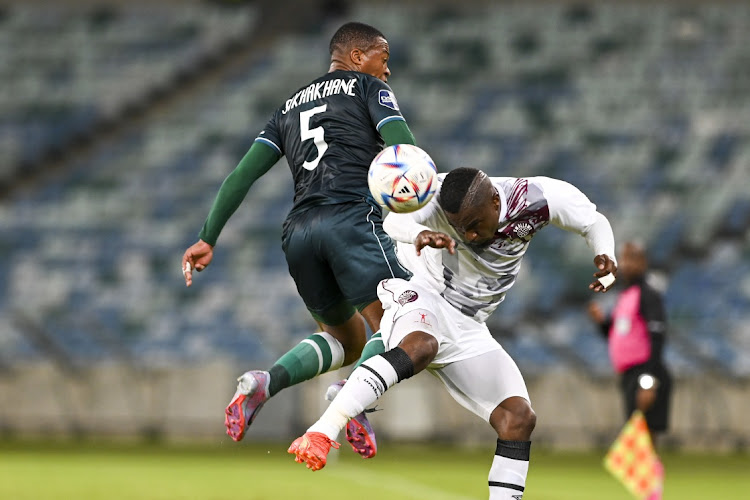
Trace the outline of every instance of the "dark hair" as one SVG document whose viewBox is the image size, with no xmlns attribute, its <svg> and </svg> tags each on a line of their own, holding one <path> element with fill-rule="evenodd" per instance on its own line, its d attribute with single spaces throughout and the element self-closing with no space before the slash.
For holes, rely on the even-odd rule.
<svg viewBox="0 0 750 500">
<path fill-rule="evenodd" d="M 346 50 L 350 48 L 359 48 L 363 50 L 367 50 L 377 42 L 377 38 L 386 38 L 378 29 L 366 24 L 357 22 L 350 22 L 341 26 L 336 32 L 331 39 L 329 47 L 330 55 L 339 50 Z"/>
<path fill-rule="evenodd" d="M 467 167 L 460 167 L 449 172 L 444 179 L 440 191 L 438 198 L 439 204 L 444 211 L 453 214 L 459 213 L 463 201 L 469 188 L 480 171 L 478 169 Z"/>
</svg>

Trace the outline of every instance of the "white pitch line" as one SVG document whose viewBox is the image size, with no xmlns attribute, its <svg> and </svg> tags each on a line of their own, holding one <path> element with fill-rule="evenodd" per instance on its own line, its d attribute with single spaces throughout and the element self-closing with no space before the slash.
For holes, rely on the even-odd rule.
<svg viewBox="0 0 750 500">
<path fill-rule="evenodd" d="M 375 472 L 370 472 L 365 470 L 360 466 L 352 466 L 339 463 L 332 467 L 329 473 L 345 480 L 349 480 L 357 483 L 361 485 L 366 489 L 368 485 L 377 484 L 379 488 L 386 488 L 394 493 L 405 494 L 409 494 L 412 498 L 422 500 L 428 498 L 431 500 L 478 500 L 474 497 L 469 497 L 447 492 L 427 486 L 422 483 L 409 480 L 401 476 L 392 474 L 388 474 L 381 471 Z"/>
</svg>

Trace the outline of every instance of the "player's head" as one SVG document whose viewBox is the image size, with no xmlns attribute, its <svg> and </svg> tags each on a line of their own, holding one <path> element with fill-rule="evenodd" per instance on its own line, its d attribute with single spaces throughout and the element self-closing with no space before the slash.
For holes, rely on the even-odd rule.
<svg viewBox="0 0 750 500">
<path fill-rule="evenodd" d="M 488 176 L 482 171 L 473 168 L 461 167 L 449 172 L 443 181 L 438 198 L 439 203 L 449 221 L 466 242 L 474 246 L 481 247 L 487 246 L 492 242 L 499 225 L 500 199 L 499 195 Z"/>
<path fill-rule="evenodd" d="M 339 28 L 331 39 L 329 49 L 331 56 L 331 70 L 341 69 L 357 71 L 371 75 L 385 82 L 387 81 L 390 71 L 387 64 L 389 56 L 389 45 L 383 34 L 377 29 L 369 25 L 357 22 L 349 22 Z"/>
<path fill-rule="evenodd" d="M 623 277 L 626 281 L 632 281 L 641 278 L 646 272 L 648 265 L 647 255 L 643 244 L 635 241 L 627 241 L 622 246 L 619 254 L 618 263 L 618 274 Z"/>
</svg>

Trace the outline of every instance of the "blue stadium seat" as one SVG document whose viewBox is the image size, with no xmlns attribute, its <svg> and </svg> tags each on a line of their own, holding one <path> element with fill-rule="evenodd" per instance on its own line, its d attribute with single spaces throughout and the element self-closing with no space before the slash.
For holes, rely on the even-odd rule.
<svg viewBox="0 0 750 500">
<path fill-rule="evenodd" d="M 680 370 L 701 371 L 711 359 L 737 374 L 750 371 L 750 361 L 735 349 L 748 321 L 750 265 L 738 242 L 747 239 L 750 217 L 746 181 L 749 87 L 746 75 L 736 69 L 746 50 L 750 6 L 693 6 L 697 27 L 719 21 L 730 28 L 720 36 L 712 30 L 676 31 L 682 7 L 663 3 L 650 5 L 647 14 L 636 4 L 595 3 L 582 10 L 567 6 L 497 3 L 475 11 L 458 9 L 449 17 L 436 6 L 407 4 L 390 10 L 358 3 L 351 16 L 384 28 L 393 49 L 393 87 L 419 144 L 431 153 L 441 171 L 468 164 L 500 176 L 549 175 L 577 184 L 612 222 L 618 241 L 636 237 L 647 242 L 653 265 L 668 276 L 666 298 L 674 336 L 666 355 Z M 220 183 L 240 159 L 276 104 L 287 98 L 297 84 L 325 70 L 327 26 L 306 34 L 280 37 L 263 56 L 234 68 L 228 76 L 72 166 L 65 177 L 49 179 L 1 203 L 0 240 L 7 264 L 0 269 L 0 309 L 30 308 L 73 354 L 92 358 L 114 356 L 92 338 L 59 321 L 59 311 L 90 316 L 121 336 L 126 347 L 152 361 L 220 355 L 272 359 L 315 328 L 287 273 L 279 239 L 281 223 L 292 202 L 291 178 L 283 160 L 257 183 L 222 235 L 213 265 L 186 290 L 176 265 L 184 248 L 194 241 Z M 60 147 L 124 106 L 255 24 L 255 11 L 197 3 L 186 6 L 123 6 L 101 11 L 14 5 L 2 25 L 11 36 L 0 37 L 0 107 L 0 177 L 13 174 L 7 165 L 37 159 L 47 148 Z M 565 361 L 566 352 L 582 352 L 586 370 L 604 372 L 605 348 L 584 316 L 592 265 L 578 238 L 549 227 L 532 244 L 520 279 L 488 324 L 519 363 L 542 371 Z M 0 345 L 23 357 L 35 351 L 0 320 Z M 28 277 L 54 276 L 54 287 Z M 55 47 L 43 35 L 54 27 Z M 73 52 L 81 59 L 65 63 Z"/>
</svg>

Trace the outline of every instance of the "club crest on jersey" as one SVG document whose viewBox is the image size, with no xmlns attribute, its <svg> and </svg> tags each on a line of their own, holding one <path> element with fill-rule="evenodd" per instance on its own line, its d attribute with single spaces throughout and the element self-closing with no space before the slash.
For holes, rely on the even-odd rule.
<svg viewBox="0 0 750 500">
<path fill-rule="evenodd" d="M 493 243 L 493 246 L 497 244 L 503 247 L 506 243 L 515 242 L 521 242 L 526 243 L 530 241 L 537 231 L 547 224 L 548 218 L 532 216 L 524 220 L 519 220 L 509 223 L 502 229 L 496 233 L 496 240 L 499 240 L 499 243 Z"/>
<path fill-rule="evenodd" d="M 379 91 L 379 101 L 380 105 L 384 106 L 397 111 L 400 110 L 394 94 L 388 90 L 383 89 Z"/>
<path fill-rule="evenodd" d="M 520 222 L 515 224 L 514 223 L 512 231 L 516 238 L 521 239 L 525 239 L 533 232 L 534 228 L 530 223 L 523 221 Z"/>
<path fill-rule="evenodd" d="M 413 302 L 417 300 L 418 296 L 417 292 L 412 290 L 406 290 L 399 296 L 397 300 L 400 305 L 404 305 L 408 303 Z"/>
</svg>

